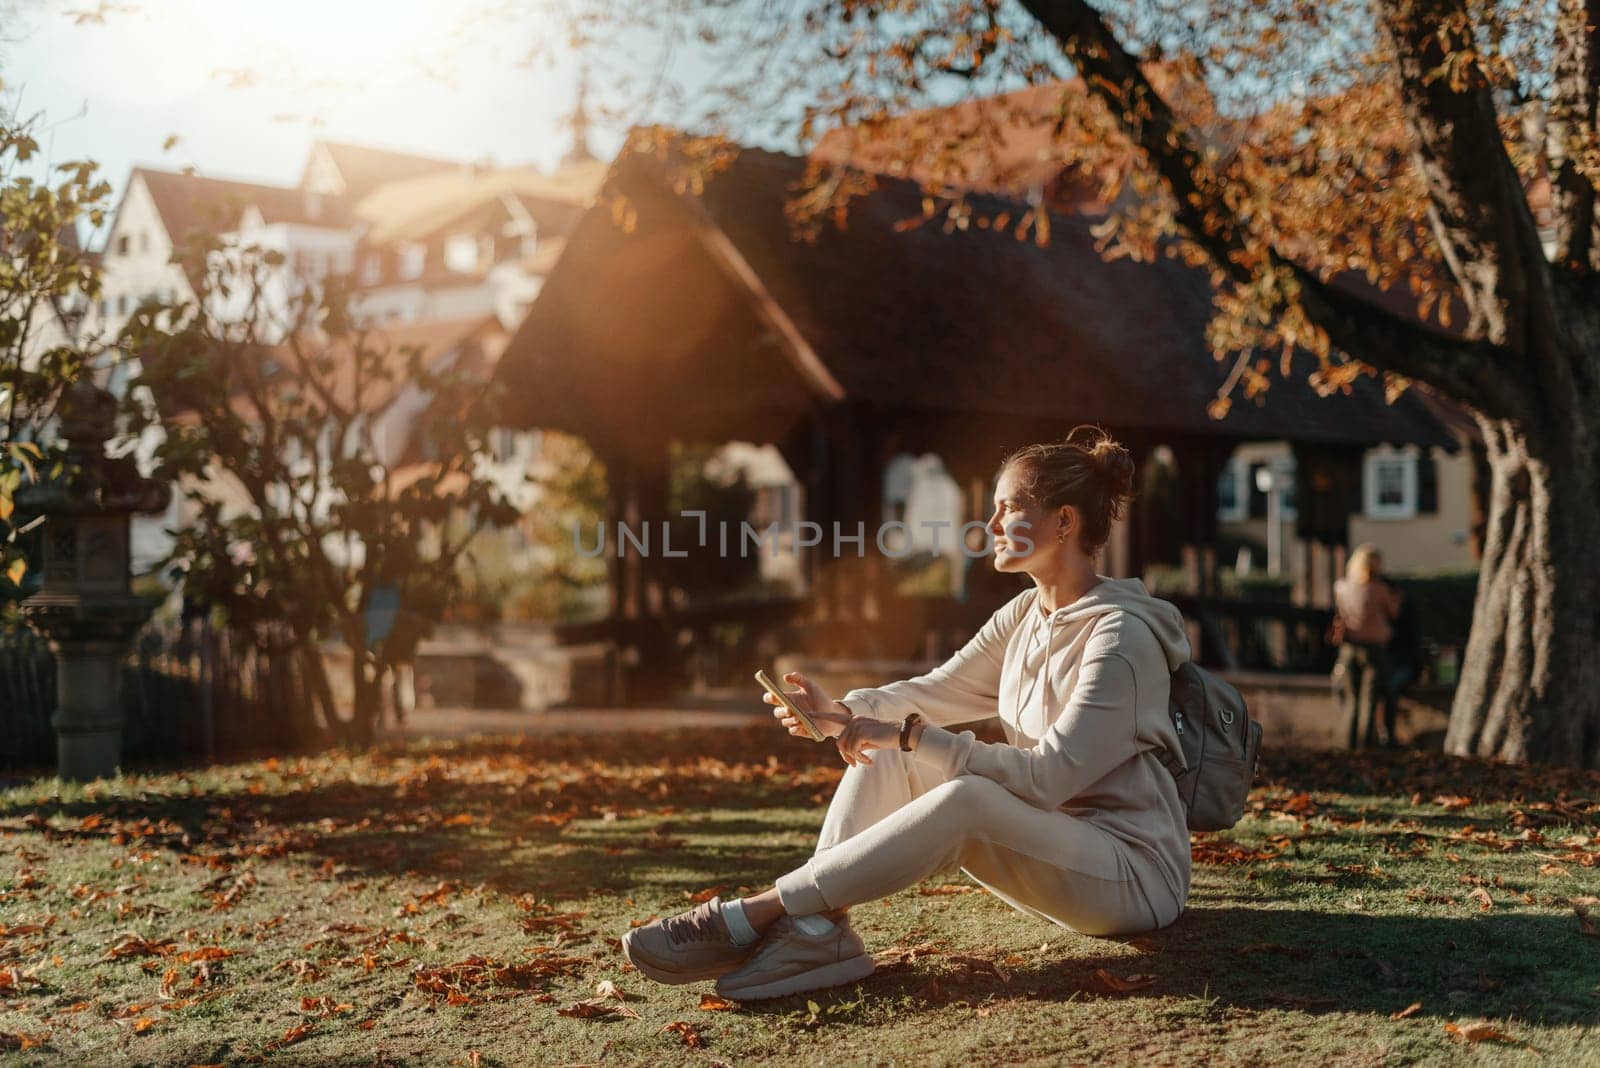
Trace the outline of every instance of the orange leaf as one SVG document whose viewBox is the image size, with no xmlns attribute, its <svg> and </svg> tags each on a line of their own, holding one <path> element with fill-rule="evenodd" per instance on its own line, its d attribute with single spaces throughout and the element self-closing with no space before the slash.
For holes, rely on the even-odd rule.
<svg viewBox="0 0 1600 1068">
<path fill-rule="evenodd" d="M 1125 993 L 1149 988 L 1157 982 L 1157 976 L 1145 974 L 1135 974 L 1124 977 L 1119 977 L 1104 969 L 1096 969 L 1092 976 L 1094 983 L 1102 990 L 1109 993 Z"/>
<path fill-rule="evenodd" d="M 669 1032 L 678 1034 L 687 1048 L 694 1049 L 699 1049 L 703 1047 L 703 1040 L 694 1024 L 683 1021 L 674 1021 L 663 1026 L 657 1033 L 665 1033 Z"/>
<path fill-rule="evenodd" d="M 732 1002 L 712 994 L 703 994 L 700 1000 L 698 1008 L 702 1011 L 735 1011 L 738 1007 Z"/>
<path fill-rule="evenodd" d="M 1508 1042 L 1517 1042 L 1492 1024 L 1479 1022 L 1460 1026 L 1454 1023 L 1443 1024 L 1446 1031 L 1469 1042 L 1495 1041 Z"/>
<path fill-rule="evenodd" d="M 278 1041 L 268 1044 L 267 1048 L 271 1049 L 295 1043 L 304 1039 L 315 1031 L 315 1023 L 307 1022 L 289 1029 Z"/>
<path fill-rule="evenodd" d="M 1391 1019 L 1405 1019 L 1417 1015 L 1422 1009 L 1422 1002 L 1415 1002 L 1404 1009 L 1391 1014 Z"/>
<path fill-rule="evenodd" d="M 703 903 L 727 891 L 729 887 L 722 885 L 712 886 L 689 895 L 689 899 L 692 904 L 698 904 Z"/>
<path fill-rule="evenodd" d="M 1476 887 L 1466 896 L 1479 902 L 1479 912 L 1488 911 L 1493 908 L 1494 902 L 1488 892 L 1482 887 Z"/>
</svg>

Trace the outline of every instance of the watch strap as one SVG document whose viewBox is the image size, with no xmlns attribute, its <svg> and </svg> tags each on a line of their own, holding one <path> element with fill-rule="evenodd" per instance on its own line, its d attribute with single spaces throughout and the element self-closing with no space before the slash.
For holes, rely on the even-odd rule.
<svg viewBox="0 0 1600 1068">
<path fill-rule="evenodd" d="M 899 747 L 901 751 L 910 752 L 909 737 L 912 727 L 924 719 L 919 713 L 913 711 L 904 718 L 899 735 Z"/>
</svg>

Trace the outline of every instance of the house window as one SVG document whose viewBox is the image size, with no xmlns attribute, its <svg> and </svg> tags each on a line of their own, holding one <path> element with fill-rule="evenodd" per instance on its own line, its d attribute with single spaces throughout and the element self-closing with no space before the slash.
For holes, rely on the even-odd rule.
<svg viewBox="0 0 1600 1068">
<path fill-rule="evenodd" d="M 444 249 L 444 261 L 448 270 L 459 273 L 471 273 L 479 268 L 479 244 L 477 236 L 473 234 L 457 234 L 447 239 Z"/>
<path fill-rule="evenodd" d="M 398 251 L 399 259 L 399 272 L 401 279 L 418 279 L 423 273 L 425 262 L 426 247 L 419 243 L 408 243 L 400 247 Z"/>
<path fill-rule="evenodd" d="M 131 246 L 131 241 L 128 235 L 122 235 L 117 238 L 116 245 L 116 250 L 119 255 L 125 255 L 129 254 Z"/>
<path fill-rule="evenodd" d="M 1217 488 L 1218 498 L 1217 518 L 1219 522 L 1240 522 L 1248 518 L 1249 495 L 1246 482 L 1249 468 L 1245 460 L 1239 457 L 1232 457 L 1226 464 L 1219 475 Z"/>
<path fill-rule="evenodd" d="M 1369 519 L 1406 519 L 1414 517 L 1418 511 L 1418 481 L 1417 456 L 1412 452 L 1389 449 L 1370 451 L 1365 458 L 1363 483 L 1364 491 L 1364 511 Z"/>
<path fill-rule="evenodd" d="M 148 232 L 144 232 L 139 235 L 139 249 L 141 253 L 145 253 L 149 252 L 150 246 L 150 236 Z"/>
</svg>

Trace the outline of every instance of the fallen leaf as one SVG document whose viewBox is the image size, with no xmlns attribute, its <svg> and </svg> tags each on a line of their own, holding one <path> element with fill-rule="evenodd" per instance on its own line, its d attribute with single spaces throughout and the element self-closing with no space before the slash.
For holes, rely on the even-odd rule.
<svg viewBox="0 0 1600 1068">
<path fill-rule="evenodd" d="M 713 994 L 702 994 L 698 1007 L 702 1011 L 735 1011 L 738 1007 L 732 1002 Z"/>
<path fill-rule="evenodd" d="M 1477 887 L 1467 895 L 1471 899 L 1479 901 L 1479 912 L 1492 910 L 1494 904 L 1493 900 L 1486 889 L 1482 887 Z"/>
<path fill-rule="evenodd" d="M 985 973 L 990 974 L 1003 983 L 1008 983 L 1011 977 L 1006 970 L 993 961 L 981 957 L 952 955 L 946 958 L 952 965 L 966 969 L 971 974 Z"/>
<path fill-rule="evenodd" d="M 287 1030 L 280 1039 L 267 1044 L 266 1049 L 271 1050 L 301 1041 L 313 1033 L 316 1028 L 315 1023 L 308 1021 Z"/>
<path fill-rule="evenodd" d="M 1096 969 L 1092 975 L 1093 982 L 1102 991 L 1110 993 L 1125 993 L 1149 988 L 1157 982 L 1157 976 L 1146 974 L 1134 974 L 1123 977 L 1119 977 L 1104 969 Z"/>
<path fill-rule="evenodd" d="M 726 892 L 729 888 L 723 885 L 717 885 L 693 893 L 685 892 L 691 904 L 701 904 Z"/>
<path fill-rule="evenodd" d="M 627 996 L 612 980 L 606 979 L 597 984 L 595 994 L 601 998 L 612 998 L 618 1001 L 627 1001 Z"/>
<path fill-rule="evenodd" d="M 681 1039 L 686 1048 L 697 1049 L 703 1048 L 703 1040 L 694 1024 L 683 1021 L 674 1021 L 663 1026 L 657 1033 L 676 1033 Z"/>
<path fill-rule="evenodd" d="M 556 1009 L 558 1015 L 580 1019 L 591 1019 L 618 1016 L 638 1019 L 640 1014 L 626 1005 L 616 1003 L 609 998 L 597 997 L 578 1001 L 569 1006 Z"/>
<path fill-rule="evenodd" d="M 1543 875 L 1553 876 L 1570 877 L 1570 873 L 1566 868 L 1554 863 L 1546 863 L 1538 869 L 1539 873 Z"/>
<path fill-rule="evenodd" d="M 927 887 L 919 887 L 917 892 L 921 896 L 950 896 L 967 894 L 973 892 L 976 888 L 968 885 L 958 884 L 942 884 L 937 886 Z"/>
<path fill-rule="evenodd" d="M 1580 934 L 1592 937 L 1600 937 L 1600 931 L 1583 904 L 1574 903 L 1574 909 L 1578 922 Z"/>
<path fill-rule="evenodd" d="M 1421 1002 L 1415 1002 L 1401 1010 L 1391 1014 L 1391 1019 L 1405 1019 L 1414 1016 L 1420 1012 L 1423 1006 Z"/>
<path fill-rule="evenodd" d="M 1448 1022 L 1444 1024 L 1445 1031 L 1469 1042 L 1496 1041 L 1513 1043 L 1517 1041 L 1491 1024 L 1482 1022 L 1463 1025 Z"/>
</svg>

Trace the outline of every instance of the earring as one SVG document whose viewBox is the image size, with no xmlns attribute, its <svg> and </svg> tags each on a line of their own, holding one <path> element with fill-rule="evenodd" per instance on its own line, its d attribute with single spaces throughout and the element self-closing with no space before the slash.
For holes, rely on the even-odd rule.
<svg viewBox="0 0 1600 1068">
<path fill-rule="evenodd" d="M 1064 543 L 1066 535 L 1065 530 L 1058 530 L 1058 536 L 1057 538 L 1058 542 Z"/>
</svg>

